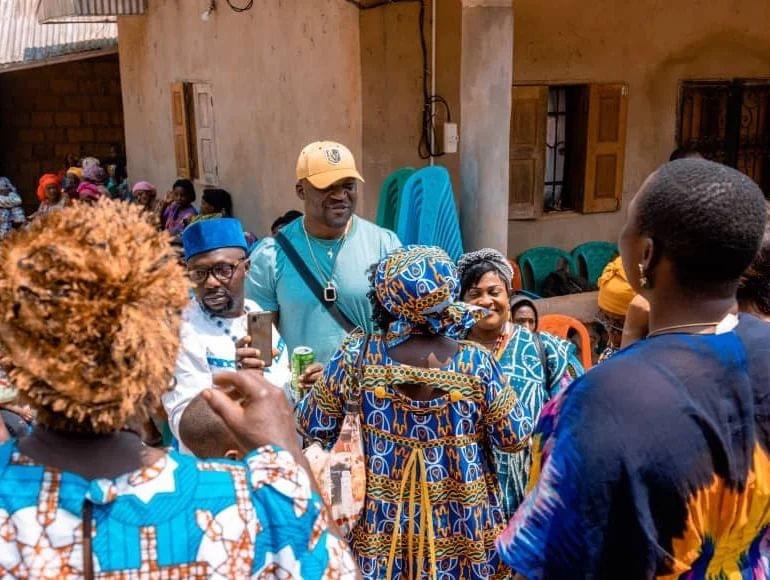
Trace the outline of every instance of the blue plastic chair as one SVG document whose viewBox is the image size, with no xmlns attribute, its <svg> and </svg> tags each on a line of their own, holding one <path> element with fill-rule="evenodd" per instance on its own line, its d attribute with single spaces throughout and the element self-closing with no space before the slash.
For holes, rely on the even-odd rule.
<svg viewBox="0 0 770 580">
<path fill-rule="evenodd" d="M 449 172 L 443 166 L 432 166 L 417 170 L 409 177 L 401 193 L 401 202 L 396 232 L 403 245 L 414 244 L 440 246 L 455 262 L 464 253 L 460 226 Z"/>
<path fill-rule="evenodd" d="M 588 280 L 591 284 L 596 285 L 597 281 L 607 264 L 613 260 L 618 254 L 618 248 L 616 244 L 610 242 L 598 241 L 592 241 L 580 245 L 575 248 L 571 252 L 578 274 Z"/>
<path fill-rule="evenodd" d="M 403 188 L 409 178 L 416 170 L 411 167 L 405 167 L 397 170 L 390 174 L 383 182 L 380 191 L 377 211 L 375 220 L 377 224 L 392 231 L 395 231 L 399 215 Z"/>
<path fill-rule="evenodd" d="M 575 265 L 571 254 L 559 248 L 544 246 L 527 250 L 518 257 L 517 261 L 521 269 L 524 289 L 542 296 L 542 285 L 548 275 L 557 270 L 561 259 L 566 260 L 570 270 L 574 274 L 576 274 Z"/>
</svg>

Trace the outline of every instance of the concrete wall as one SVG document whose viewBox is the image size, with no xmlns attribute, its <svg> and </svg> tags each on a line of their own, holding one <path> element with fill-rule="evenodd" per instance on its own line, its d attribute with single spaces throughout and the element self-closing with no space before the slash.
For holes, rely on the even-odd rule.
<svg viewBox="0 0 770 580">
<path fill-rule="evenodd" d="M 60 171 L 66 154 L 103 157 L 110 154 L 110 143 L 123 143 L 123 120 L 118 55 L 102 57 L 32 68 L 0 75 L 0 174 L 10 178 L 22 194 L 28 212 L 38 207 L 35 193 L 39 177 L 44 173 Z"/>
<path fill-rule="evenodd" d="M 460 145 L 461 163 L 461 222 L 465 249 L 472 250 L 486 247 L 505 248 L 507 241 L 507 214 L 500 208 L 507 208 L 510 178 L 509 165 L 510 129 L 505 121 L 510 118 L 512 72 L 511 68 L 513 14 L 510 6 L 466 6 L 462 9 L 462 27 L 461 106 L 466 120 Z"/>
<path fill-rule="evenodd" d="M 404 166 L 421 167 L 430 163 L 418 156 L 423 102 L 422 83 L 423 65 L 419 33 L 419 5 L 415 3 L 399 3 L 360 12 L 363 122 L 364 173 L 374 204 L 368 208 L 372 216 L 376 208 L 376 196 L 383 181 L 392 171 Z M 440 0 L 436 6 L 436 92 L 449 102 L 453 122 L 460 122 L 461 0 Z M 459 154 L 451 154 L 436 159 L 436 163 L 445 165 L 452 175 L 456 194 L 459 199 Z M 427 0 L 424 29 L 430 67 L 432 4 Z M 438 124 L 443 123 L 446 115 L 443 107 L 437 106 Z"/>
<path fill-rule="evenodd" d="M 625 218 L 628 202 L 648 173 L 667 159 L 675 144 L 678 89 L 681 80 L 744 77 L 770 77 L 770 4 L 753 0 L 676 0 L 672 2 L 599 0 L 580 2 L 573 0 L 515 0 L 514 5 L 514 83 L 553 83 L 626 82 L 629 86 L 628 130 L 624 182 L 624 204 L 620 212 L 594 215 L 560 214 L 529 222 L 516 221 L 509 224 L 509 255 L 513 256 L 532 246 L 547 244 L 570 249 L 581 242 L 598 239 L 616 240 Z"/>
<path fill-rule="evenodd" d="M 236 215 L 257 235 L 266 235 L 273 220 L 288 209 L 302 207 L 294 193 L 296 156 L 304 145 L 317 139 L 333 139 L 347 144 L 360 160 L 361 154 L 361 64 L 358 27 L 359 10 L 342 0 L 261 1 L 250 11 L 237 15 L 222 1 L 207 23 L 199 17 L 208 3 L 190 0 L 154 0 L 146 16 L 119 18 L 119 39 L 129 173 L 132 181 L 146 178 L 165 190 L 176 177 L 171 119 L 170 86 L 173 81 L 204 81 L 212 84 L 220 186 L 232 192 Z M 377 203 L 363 195 L 360 203 L 365 207 Z"/>
</svg>

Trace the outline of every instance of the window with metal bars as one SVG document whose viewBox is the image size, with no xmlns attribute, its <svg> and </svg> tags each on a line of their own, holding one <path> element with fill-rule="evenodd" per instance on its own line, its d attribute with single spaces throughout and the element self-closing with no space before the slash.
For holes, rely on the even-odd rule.
<svg viewBox="0 0 770 580">
<path fill-rule="evenodd" d="M 681 84 L 677 130 L 677 145 L 682 151 L 698 153 L 704 157 L 736 168 L 753 179 L 770 199 L 770 80 L 737 79 L 728 81 L 686 81 Z"/>
</svg>

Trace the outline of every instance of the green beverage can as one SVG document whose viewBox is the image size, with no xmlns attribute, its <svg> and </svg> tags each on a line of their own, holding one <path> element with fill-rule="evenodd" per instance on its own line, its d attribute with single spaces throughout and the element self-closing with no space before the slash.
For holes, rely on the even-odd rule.
<svg viewBox="0 0 770 580">
<path fill-rule="evenodd" d="M 309 366 L 315 362 L 315 356 L 312 348 L 305 346 L 298 346 L 293 350 L 291 358 L 292 384 L 292 395 L 297 403 L 305 396 L 305 389 L 300 380 L 300 378 L 307 368 Z"/>
</svg>

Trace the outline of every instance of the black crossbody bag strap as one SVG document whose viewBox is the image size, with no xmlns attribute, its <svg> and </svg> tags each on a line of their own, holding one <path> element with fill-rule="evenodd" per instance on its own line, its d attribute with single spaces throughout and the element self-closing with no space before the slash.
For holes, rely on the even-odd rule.
<svg viewBox="0 0 770 580">
<path fill-rule="evenodd" d="M 541 338 L 538 332 L 533 332 L 533 336 L 541 363 L 543 369 L 546 389 L 549 393 L 551 389 L 551 382 L 552 378 L 548 364 L 548 356 Z"/>
<path fill-rule="evenodd" d="M 288 239 L 284 234 L 278 233 L 275 237 L 276 242 L 286 255 L 289 260 L 308 288 L 322 305 L 327 309 L 329 313 L 343 328 L 348 333 L 353 330 L 356 326 L 339 308 L 335 303 L 324 300 L 324 291 L 320 283 L 310 271 L 304 261 Z"/>
</svg>

